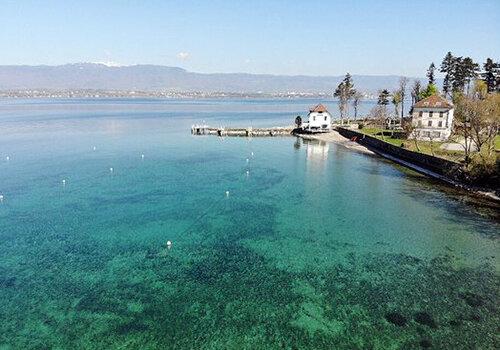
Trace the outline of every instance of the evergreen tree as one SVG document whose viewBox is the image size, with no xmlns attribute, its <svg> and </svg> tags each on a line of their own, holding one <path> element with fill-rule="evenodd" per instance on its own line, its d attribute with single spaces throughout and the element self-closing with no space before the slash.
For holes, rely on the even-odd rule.
<svg viewBox="0 0 500 350">
<path fill-rule="evenodd" d="M 440 68 L 440 72 L 445 73 L 445 76 L 443 82 L 443 92 L 446 96 L 447 95 L 451 92 L 451 83 L 453 79 L 452 74 L 453 74 L 455 59 L 451 52 L 448 52 L 444 58 L 443 60 Z"/>
<path fill-rule="evenodd" d="M 464 88 L 466 84 L 466 77 L 467 73 L 463 61 L 463 57 L 462 56 L 458 57 L 453 57 L 453 63 L 451 69 L 450 84 L 451 82 L 452 92 L 463 92 Z"/>
<path fill-rule="evenodd" d="M 389 98 L 390 94 L 388 90 L 387 89 L 383 89 L 385 90 L 380 91 L 377 104 L 380 105 L 385 106 L 389 104 Z"/>
<path fill-rule="evenodd" d="M 483 80 L 484 80 L 487 86 L 487 89 L 488 93 L 492 93 L 492 92 L 496 91 L 499 78 L 500 78 L 500 64 L 495 62 L 490 58 L 487 58 L 487 59 L 483 66 L 484 68 L 484 73 L 482 73 Z"/>
<path fill-rule="evenodd" d="M 421 91 L 419 95 L 419 100 L 429 97 L 433 95 L 437 95 L 439 92 L 437 88 L 434 84 L 428 84 L 425 90 Z"/>
<path fill-rule="evenodd" d="M 435 84 L 435 70 L 436 68 L 433 62 L 432 62 L 427 71 L 427 73 L 426 75 L 428 79 L 428 84 Z"/>
<path fill-rule="evenodd" d="M 453 61 L 451 79 L 452 92 L 456 92 L 463 93 L 466 87 L 468 93 L 470 88 L 470 83 L 473 79 L 477 78 L 479 69 L 479 65 L 473 61 L 470 57 L 455 57 Z"/>
<path fill-rule="evenodd" d="M 475 63 L 470 57 L 465 57 L 462 62 L 463 67 L 465 84 L 467 87 L 467 93 L 469 93 L 471 81 L 477 78 L 478 77 L 478 73 L 480 69 L 479 64 Z"/>
<path fill-rule="evenodd" d="M 339 98 L 339 108 L 342 120 L 345 118 L 349 118 L 348 103 L 352 99 L 356 92 L 351 76 L 348 72 L 343 80 L 338 86 L 334 93 L 335 97 Z"/>
</svg>

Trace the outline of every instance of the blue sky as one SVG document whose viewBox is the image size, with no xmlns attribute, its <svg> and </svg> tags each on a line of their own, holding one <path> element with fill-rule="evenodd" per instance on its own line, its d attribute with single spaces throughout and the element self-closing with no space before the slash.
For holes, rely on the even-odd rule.
<svg viewBox="0 0 500 350">
<path fill-rule="evenodd" d="M 1 0 L 0 5 L 0 64 L 59 64 L 79 62 L 113 62 L 121 64 L 156 64 L 176 66 L 199 72 L 241 72 L 278 74 L 341 75 L 348 71 L 354 74 L 392 74 L 414 76 L 423 76 L 430 62 L 440 63 L 447 51 L 483 62 L 487 56 L 500 60 L 500 0 L 440 1 L 300 1 L 286 0 L 220 1 L 147 1 L 103 1 L 47 1 Z"/>
</svg>

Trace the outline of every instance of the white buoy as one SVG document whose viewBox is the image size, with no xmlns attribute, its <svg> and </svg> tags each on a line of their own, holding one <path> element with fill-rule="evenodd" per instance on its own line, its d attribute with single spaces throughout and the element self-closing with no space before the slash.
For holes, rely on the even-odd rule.
<svg viewBox="0 0 500 350">
<path fill-rule="evenodd" d="M 8 156 L 6 156 L 6 161 L 9 161 L 10 159 L 10 157 Z"/>
<path fill-rule="evenodd" d="M 247 169 L 246 173 L 247 177 L 249 175 L 249 171 Z"/>
<path fill-rule="evenodd" d="M 168 248 L 170 248 L 172 246 L 172 242 L 169 240 L 167 240 L 167 244 L 166 242 Z"/>
<path fill-rule="evenodd" d="M 145 155 L 143 154 L 141 154 L 141 159 L 144 159 Z"/>
<path fill-rule="evenodd" d="M 93 151 L 96 151 L 97 147 L 96 149 L 96 146 L 93 146 Z"/>
<path fill-rule="evenodd" d="M 62 182 L 63 185 L 66 185 L 66 179 L 63 179 Z"/>
<path fill-rule="evenodd" d="M 110 167 L 109 169 L 111 173 L 114 171 L 113 167 Z"/>
<path fill-rule="evenodd" d="M 251 152 L 251 156 L 253 157 L 254 156 L 254 152 Z"/>
<path fill-rule="evenodd" d="M 4 198 L 4 196 L 2 195 L 0 195 L 0 202 L 3 202 Z"/>
<path fill-rule="evenodd" d="M 227 191 L 225 192 L 226 196 L 229 196 L 229 191 Z"/>
<path fill-rule="evenodd" d="M 249 161 L 248 157 L 246 160 L 247 164 Z"/>
</svg>

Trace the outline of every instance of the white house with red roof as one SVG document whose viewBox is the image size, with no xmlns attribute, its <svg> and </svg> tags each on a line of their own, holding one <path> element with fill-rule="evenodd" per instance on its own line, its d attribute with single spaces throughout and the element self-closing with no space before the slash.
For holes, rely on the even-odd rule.
<svg viewBox="0 0 500 350">
<path fill-rule="evenodd" d="M 445 141 L 450 137 L 452 130 L 454 109 L 453 104 L 444 98 L 438 95 L 433 95 L 419 101 L 413 105 L 411 115 L 414 128 L 413 135 L 409 135 L 412 137 L 423 140 L 428 140 Z"/>
<path fill-rule="evenodd" d="M 313 133 L 318 132 L 327 132 L 331 131 L 331 115 L 323 104 L 319 104 L 309 110 L 308 116 L 308 120 L 302 124 L 302 128 L 304 131 Z"/>
</svg>

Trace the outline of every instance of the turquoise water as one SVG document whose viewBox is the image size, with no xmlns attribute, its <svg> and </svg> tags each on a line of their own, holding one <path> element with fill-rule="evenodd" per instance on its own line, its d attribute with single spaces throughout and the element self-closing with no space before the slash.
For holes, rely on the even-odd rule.
<svg viewBox="0 0 500 350">
<path fill-rule="evenodd" d="M 499 251 L 498 209 L 384 160 L 330 144 L 303 141 L 293 138 L 225 138 L 190 136 L 190 125 L 204 120 L 211 125 L 284 125 L 315 101 L 193 100 L 4 100 L 0 102 L 0 193 L 4 196 L 0 206 L 0 349 L 298 349 L 419 349 L 491 349 L 498 347 Z"/>
</svg>

